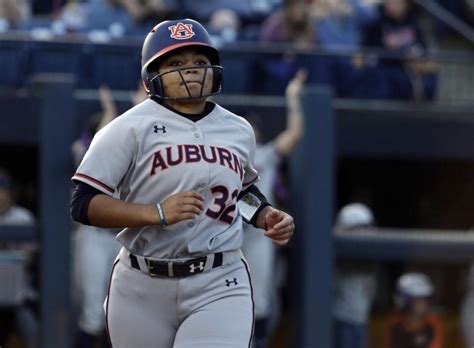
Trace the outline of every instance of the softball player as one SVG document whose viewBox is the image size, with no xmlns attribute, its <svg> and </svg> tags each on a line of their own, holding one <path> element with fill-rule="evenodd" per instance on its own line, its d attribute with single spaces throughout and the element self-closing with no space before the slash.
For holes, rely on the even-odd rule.
<svg viewBox="0 0 474 348">
<path fill-rule="evenodd" d="M 75 337 L 74 348 L 84 348 L 95 347 L 99 344 L 102 348 L 108 345 L 106 343 L 104 314 L 102 306 L 108 287 L 108 283 L 113 262 L 121 246 L 115 239 L 118 229 L 106 229 L 78 224 L 74 234 L 74 271 L 76 284 L 75 288 L 78 296 L 78 329 Z M 99 90 L 99 96 L 102 112 L 96 115 L 89 120 L 86 128 L 72 145 L 73 158 L 76 166 L 80 164 L 96 132 L 114 119 L 117 115 L 117 109 L 109 88 L 102 85 Z"/>
<path fill-rule="evenodd" d="M 264 234 L 278 245 L 285 245 L 294 233 L 293 217 L 271 207 L 255 185 L 259 177 L 254 165 L 255 137 L 251 127 L 246 121 L 206 98 L 221 92 L 222 72 L 218 51 L 211 45 L 207 31 L 196 21 L 183 19 L 159 23 L 146 37 L 142 51 L 142 79 L 150 98 L 121 115 L 98 132 L 72 179 L 77 184 L 71 202 L 71 214 L 76 221 L 101 227 L 125 227 L 116 237 L 123 246 L 114 264 L 105 305 L 107 327 L 112 347 L 199 347 L 250 347 L 254 315 L 249 271 L 240 249 L 243 237 L 242 219 L 265 230 Z"/>
<path fill-rule="evenodd" d="M 254 295 L 256 320 L 253 344 L 253 348 L 266 348 L 270 329 L 278 322 L 278 293 L 277 289 L 279 285 L 278 272 L 275 272 L 275 266 L 278 262 L 275 245 L 252 225 L 244 224 L 244 239 L 242 250 L 251 270 Z M 300 70 L 295 75 L 286 88 L 287 112 L 287 127 L 271 141 L 262 144 L 260 135 L 262 130 L 258 122 L 250 120 L 256 135 L 257 144 L 255 156 L 255 164 L 260 176 L 260 180 L 257 186 L 269 201 L 273 203 L 273 186 L 278 165 L 297 145 L 302 134 L 303 120 L 300 99 L 300 93 L 307 74 L 305 70 Z"/>
</svg>

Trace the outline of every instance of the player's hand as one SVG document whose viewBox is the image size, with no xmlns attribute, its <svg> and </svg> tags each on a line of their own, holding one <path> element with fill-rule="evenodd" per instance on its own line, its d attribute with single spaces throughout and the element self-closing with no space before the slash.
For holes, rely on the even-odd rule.
<svg viewBox="0 0 474 348">
<path fill-rule="evenodd" d="M 286 245 L 292 236 L 294 232 L 295 227 L 293 218 L 288 214 L 280 210 L 275 209 L 271 207 L 263 209 L 262 213 L 264 214 L 263 219 L 263 223 L 266 231 L 263 233 L 272 240 L 275 245 L 283 246 Z"/>
<path fill-rule="evenodd" d="M 198 215 L 203 211 L 203 205 L 204 197 L 200 194 L 196 192 L 192 191 L 183 192 L 177 193 L 169 197 L 161 203 L 162 208 L 168 225 L 171 225 L 184 220 L 194 219 Z"/>
<path fill-rule="evenodd" d="M 287 85 L 285 93 L 287 98 L 288 99 L 292 100 L 299 97 L 301 93 L 303 86 L 308 74 L 306 70 L 302 68 L 298 70 L 294 76 Z"/>
</svg>

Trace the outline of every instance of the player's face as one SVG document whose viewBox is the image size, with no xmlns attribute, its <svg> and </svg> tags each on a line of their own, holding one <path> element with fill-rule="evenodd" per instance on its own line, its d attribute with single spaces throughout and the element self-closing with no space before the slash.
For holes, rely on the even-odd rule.
<svg viewBox="0 0 474 348">
<path fill-rule="evenodd" d="M 193 48 L 183 48 L 176 53 L 164 58 L 160 65 L 159 73 L 162 73 L 179 68 L 183 68 L 183 70 L 172 72 L 162 75 L 163 93 L 165 97 L 180 98 L 198 97 L 201 95 L 207 95 L 211 93 L 213 81 L 213 72 L 209 58 L 201 52 Z"/>
</svg>

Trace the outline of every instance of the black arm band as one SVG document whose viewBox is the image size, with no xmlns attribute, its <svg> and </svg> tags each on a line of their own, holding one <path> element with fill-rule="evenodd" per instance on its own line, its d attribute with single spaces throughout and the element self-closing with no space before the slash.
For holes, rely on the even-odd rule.
<svg viewBox="0 0 474 348">
<path fill-rule="evenodd" d="M 76 221 L 85 225 L 90 225 L 88 214 L 88 209 L 90 202 L 94 196 L 104 193 L 84 183 L 76 181 L 77 184 L 72 194 L 70 205 L 70 213 L 74 221 Z"/>
<path fill-rule="evenodd" d="M 271 205 L 266 198 L 261 192 L 255 185 L 251 185 L 245 190 L 240 193 L 237 198 L 238 202 L 238 206 L 242 216 L 245 222 L 254 226 L 258 228 L 256 225 L 258 215 L 265 207 Z"/>
</svg>

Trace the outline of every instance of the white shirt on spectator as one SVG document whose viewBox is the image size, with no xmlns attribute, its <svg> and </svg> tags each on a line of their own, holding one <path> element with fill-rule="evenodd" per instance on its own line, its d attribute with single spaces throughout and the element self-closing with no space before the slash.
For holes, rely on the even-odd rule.
<svg viewBox="0 0 474 348">
<path fill-rule="evenodd" d="M 34 215 L 28 210 L 22 207 L 18 206 L 12 206 L 6 211 L 0 214 L 0 225 L 14 225 L 29 226 L 34 225 L 35 221 Z"/>
</svg>

